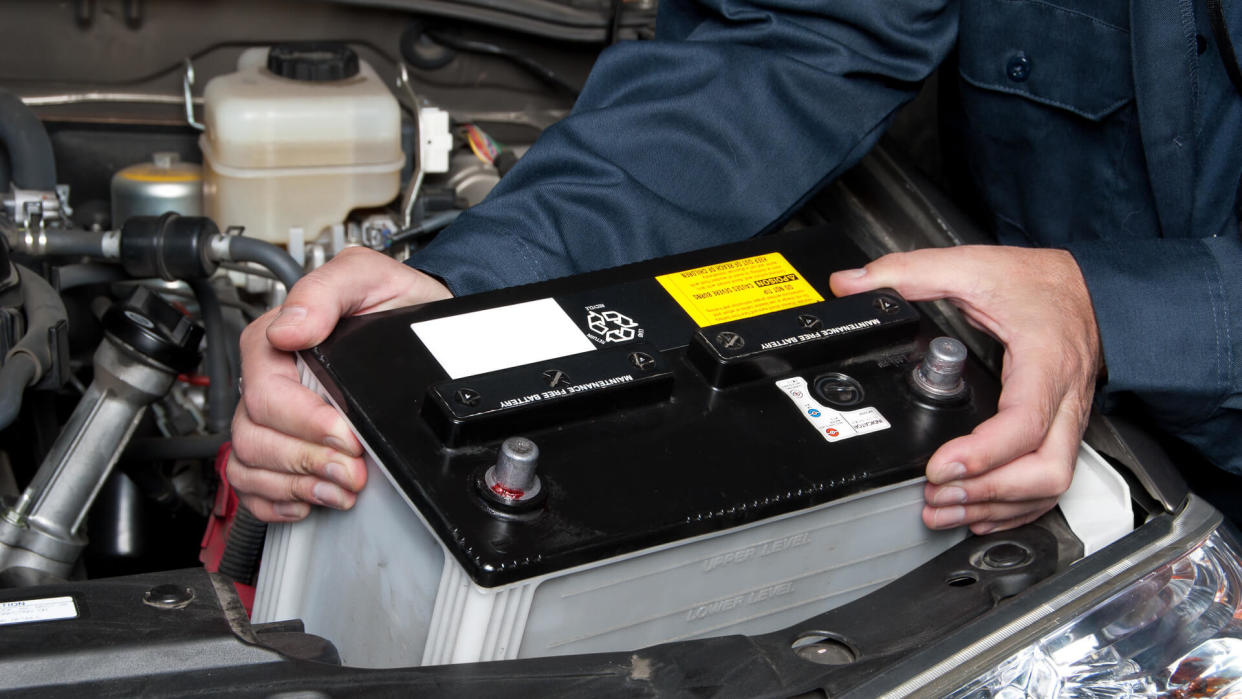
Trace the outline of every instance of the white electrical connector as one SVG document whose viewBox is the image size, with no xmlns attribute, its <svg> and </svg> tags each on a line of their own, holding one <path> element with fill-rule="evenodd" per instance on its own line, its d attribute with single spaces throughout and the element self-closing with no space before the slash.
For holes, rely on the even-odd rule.
<svg viewBox="0 0 1242 699">
<path fill-rule="evenodd" d="M 452 149 L 452 138 L 448 111 L 433 107 L 421 107 L 419 112 L 420 156 L 424 174 L 449 172 L 449 156 Z"/>
</svg>

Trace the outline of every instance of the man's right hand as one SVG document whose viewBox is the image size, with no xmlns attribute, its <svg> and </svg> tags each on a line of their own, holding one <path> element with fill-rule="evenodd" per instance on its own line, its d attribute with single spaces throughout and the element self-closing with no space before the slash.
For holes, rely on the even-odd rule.
<svg viewBox="0 0 1242 699">
<path fill-rule="evenodd" d="M 290 291 L 284 303 L 248 325 L 241 338 L 243 393 L 232 424 L 232 450 L 227 467 L 227 479 L 246 507 L 261 520 L 272 522 L 295 521 L 306 517 L 312 503 L 340 509 L 351 508 L 367 477 L 360 444 L 337 411 L 300 383 L 292 352 L 312 347 L 325 340 L 340 318 L 448 298 L 453 294 L 435 278 L 366 248 L 348 248 L 327 264 L 303 278 Z"/>
</svg>

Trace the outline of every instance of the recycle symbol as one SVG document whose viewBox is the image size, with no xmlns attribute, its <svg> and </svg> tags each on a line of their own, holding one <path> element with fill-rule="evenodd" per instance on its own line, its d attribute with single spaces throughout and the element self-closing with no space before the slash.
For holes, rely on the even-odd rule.
<svg viewBox="0 0 1242 699">
<path fill-rule="evenodd" d="M 590 310 L 587 317 L 587 323 L 590 330 L 604 338 L 603 342 L 624 342 L 635 338 L 638 324 L 632 319 L 616 311 L 608 310 L 601 312 Z"/>
</svg>

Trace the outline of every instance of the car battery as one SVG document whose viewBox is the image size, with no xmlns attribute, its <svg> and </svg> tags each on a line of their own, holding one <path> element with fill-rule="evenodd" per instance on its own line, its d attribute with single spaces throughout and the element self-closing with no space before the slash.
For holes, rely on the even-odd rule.
<svg viewBox="0 0 1242 699">
<path fill-rule="evenodd" d="M 259 622 L 295 619 L 336 645 L 345 664 L 390 667 L 633 649 L 669 641 L 776 630 L 864 595 L 937 555 L 967 535 L 965 530 L 931 532 L 921 523 L 923 472 L 929 456 L 945 441 L 968 432 L 995 412 L 1000 385 L 984 368 L 891 289 L 833 299 L 827 282 L 831 271 L 865 265 L 865 255 L 834 231 L 804 229 L 552 281 L 345 319 L 327 341 L 299 357 L 305 382 L 341 411 L 365 446 L 370 479 L 350 511 L 316 508 L 303 522 L 270 526 L 258 582 L 254 618 Z"/>
</svg>

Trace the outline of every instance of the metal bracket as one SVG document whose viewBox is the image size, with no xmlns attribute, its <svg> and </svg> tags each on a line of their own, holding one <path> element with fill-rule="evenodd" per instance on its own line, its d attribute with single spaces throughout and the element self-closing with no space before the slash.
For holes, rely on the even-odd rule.
<svg viewBox="0 0 1242 699">
<path fill-rule="evenodd" d="M 200 131 L 205 131 L 205 125 L 197 121 L 194 114 L 193 99 L 191 89 L 195 81 L 195 75 L 193 66 L 191 61 L 188 57 L 184 59 L 183 90 L 186 121 L 192 127 Z"/>
</svg>

